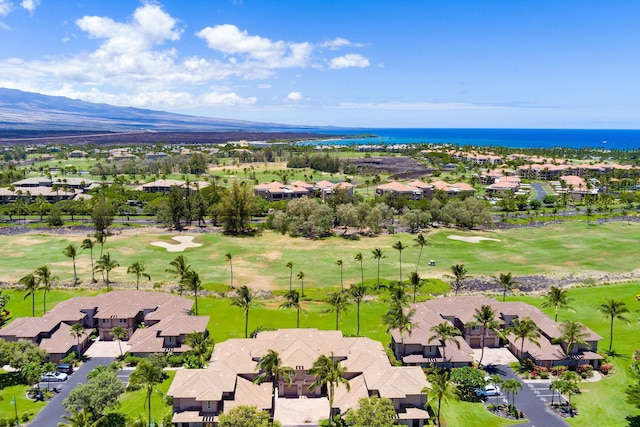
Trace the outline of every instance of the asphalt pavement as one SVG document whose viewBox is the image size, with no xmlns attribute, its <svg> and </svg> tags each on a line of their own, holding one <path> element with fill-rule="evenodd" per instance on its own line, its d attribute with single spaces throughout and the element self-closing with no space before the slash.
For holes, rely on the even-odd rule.
<svg viewBox="0 0 640 427">
<path fill-rule="evenodd" d="M 54 396 L 27 426 L 32 427 L 48 427 L 57 426 L 58 422 L 65 422 L 62 418 L 65 412 L 62 402 L 67 395 L 80 383 L 86 383 L 87 374 L 96 367 L 100 365 L 109 365 L 116 359 L 111 357 L 94 357 L 85 362 L 64 382 L 50 383 L 52 388 L 61 386 L 59 393 L 54 393 Z M 46 388 L 46 385 L 41 384 L 41 388 Z"/>
<path fill-rule="evenodd" d="M 515 404 L 518 409 L 523 412 L 528 421 L 526 424 L 519 424 L 516 426 L 525 427 L 570 427 L 563 419 L 548 408 L 545 403 L 550 403 L 552 394 L 546 381 L 535 380 L 529 381 L 520 379 L 509 365 L 490 365 L 483 368 L 491 374 L 498 374 L 504 379 L 514 378 L 521 382 L 523 386 L 515 397 Z M 500 403 L 508 403 L 506 395 L 502 393 L 501 399 Z M 490 403 L 495 403 L 497 398 L 491 397 L 486 400 Z M 558 398 L 557 392 L 555 396 L 556 402 Z"/>
<path fill-rule="evenodd" d="M 536 199 L 540 201 L 542 201 L 542 200 L 547 193 L 544 189 L 542 184 L 536 183 L 532 183 L 531 185 L 534 190 L 535 190 L 536 194 Z"/>
</svg>

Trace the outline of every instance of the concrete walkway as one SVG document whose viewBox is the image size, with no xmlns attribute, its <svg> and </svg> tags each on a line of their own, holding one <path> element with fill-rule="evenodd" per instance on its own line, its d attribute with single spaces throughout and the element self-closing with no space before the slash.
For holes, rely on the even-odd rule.
<svg viewBox="0 0 640 427">
<path fill-rule="evenodd" d="M 28 425 L 30 427 L 52 427 L 57 426 L 58 422 L 63 422 L 62 416 L 66 414 L 62 404 L 63 399 L 80 383 L 86 383 L 87 374 L 96 367 L 100 365 L 109 365 L 116 359 L 113 357 L 95 357 L 88 360 L 71 375 L 65 383 L 54 383 L 57 385 L 63 385 L 60 393 L 56 394 Z"/>
</svg>

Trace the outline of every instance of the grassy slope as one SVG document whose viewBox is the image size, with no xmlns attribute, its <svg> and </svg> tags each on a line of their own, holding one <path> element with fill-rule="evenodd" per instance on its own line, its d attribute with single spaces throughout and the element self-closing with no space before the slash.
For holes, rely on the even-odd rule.
<svg viewBox="0 0 640 427">
<path fill-rule="evenodd" d="M 139 414 L 144 416 L 145 421 L 148 416 L 146 398 L 146 390 L 141 389 L 136 391 L 127 392 L 120 397 L 120 406 L 116 411 L 125 414 L 129 417 L 134 417 Z M 151 398 L 151 404 L 152 420 L 157 423 L 161 422 L 164 416 L 170 409 L 165 400 L 166 393 L 175 375 L 175 371 L 166 371 L 169 376 L 167 380 L 157 386 Z"/>
</svg>

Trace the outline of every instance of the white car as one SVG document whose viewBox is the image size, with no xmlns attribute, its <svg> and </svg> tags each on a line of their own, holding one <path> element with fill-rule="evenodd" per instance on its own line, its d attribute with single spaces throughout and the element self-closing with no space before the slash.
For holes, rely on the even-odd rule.
<svg viewBox="0 0 640 427">
<path fill-rule="evenodd" d="M 67 374 L 60 372 L 48 372 L 42 375 L 41 374 L 40 380 L 43 382 L 63 382 L 67 380 L 68 376 Z"/>
<path fill-rule="evenodd" d="M 478 397 L 480 397 L 495 396 L 500 394 L 500 388 L 497 386 L 493 384 L 487 384 L 484 388 L 480 389 L 476 389 L 475 391 Z"/>
</svg>

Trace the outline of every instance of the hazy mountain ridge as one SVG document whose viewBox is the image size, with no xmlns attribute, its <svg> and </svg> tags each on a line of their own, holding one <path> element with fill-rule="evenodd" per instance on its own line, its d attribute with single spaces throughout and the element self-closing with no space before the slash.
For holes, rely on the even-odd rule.
<svg viewBox="0 0 640 427">
<path fill-rule="evenodd" d="M 175 114 L 166 112 L 128 107 L 121 107 L 104 104 L 99 104 L 62 97 L 45 95 L 0 87 L 0 129 L 63 130 L 93 130 L 116 131 L 139 130 L 172 131 L 215 131 L 244 130 L 267 131 L 274 130 L 299 129 L 305 127 L 277 124 L 201 117 Z"/>
</svg>

